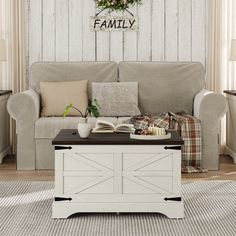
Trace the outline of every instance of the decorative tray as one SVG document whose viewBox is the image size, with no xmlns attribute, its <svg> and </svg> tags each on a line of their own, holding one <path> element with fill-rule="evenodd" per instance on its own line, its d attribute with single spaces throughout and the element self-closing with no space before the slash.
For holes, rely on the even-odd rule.
<svg viewBox="0 0 236 236">
<path fill-rule="evenodd" d="M 171 137 L 171 133 L 167 133 L 166 135 L 139 135 L 131 133 L 130 136 L 131 139 L 144 140 L 159 140 L 170 139 Z"/>
</svg>

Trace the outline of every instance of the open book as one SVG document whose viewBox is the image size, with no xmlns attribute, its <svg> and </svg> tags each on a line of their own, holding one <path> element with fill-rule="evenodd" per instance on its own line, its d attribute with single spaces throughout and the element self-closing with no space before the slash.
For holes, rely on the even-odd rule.
<svg viewBox="0 0 236 236">
<path fill-rule="evenodd" d="M 130 133 L 134 131 L 134 125 L 132 124 L 119 124 L 115 126 L 114 124 L 108 121 L 101 120 L 97 120 L 95 128 L 91 131 L 94 133 L 110 133 L 115 132 L 126 133 Z"/>
</svg>

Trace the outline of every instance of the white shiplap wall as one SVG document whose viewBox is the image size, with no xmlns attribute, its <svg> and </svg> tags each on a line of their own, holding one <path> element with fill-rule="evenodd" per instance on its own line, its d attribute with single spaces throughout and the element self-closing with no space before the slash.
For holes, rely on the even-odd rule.
<svg viewBox="0 0 236 236">
<path fill-rule="evenodd" d="M 207 49 L 206 45 L 207 39 L 207 0 L 143 0 L 143 6 L 135 6 L 129 10 L 139 16 L 140 24 L 140 28 L 139 32 L 91 32 L 89 25 L 89 18 L 100 10 L 96 8 L 94 0 L 28 0 L 29 6 L 28 10 L 29 28 L 28 53 L 29 65 L 36 61 L 105 61 L 109 60 L 116 61 L 186 61 L 201 61 L 205 66 L 206 62 Z M 121 13 L 110 13 L 113 14 L 123 14 Z"/>
</svg>

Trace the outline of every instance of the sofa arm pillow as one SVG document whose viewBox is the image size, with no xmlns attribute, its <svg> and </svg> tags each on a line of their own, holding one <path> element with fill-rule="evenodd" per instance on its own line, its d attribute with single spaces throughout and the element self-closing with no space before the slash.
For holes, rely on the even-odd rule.
<svg viewBox="0 0 236 236">
<path fill-rule="evenodd" d="M 42 102 L 42 108 L 41 115 L 42 117 L 57 116 L 63 116 L 63 113 L 66 107 L 67 106 L 72 103 L 74 106 L 84 113 L 86 111 L 88 104 L 88 91 L 87 87 L 88 83 L 87 79 L 82 81 L 57 82 L 40 82 L 40 87 Z M 69 116 L 79 116 L 79 113 L 72 109 Z"/>
<path fill-rule="evenodd" d="M 126 82 L 122 83 L 92 83 L 92 98 L 97 100 L 100 107 L 100 116 L 111 116 L 115 117 L 128 116 L 132 116 L 139 115 L 140 111 L 138 107 L 138 82 Z"/>
</svg>

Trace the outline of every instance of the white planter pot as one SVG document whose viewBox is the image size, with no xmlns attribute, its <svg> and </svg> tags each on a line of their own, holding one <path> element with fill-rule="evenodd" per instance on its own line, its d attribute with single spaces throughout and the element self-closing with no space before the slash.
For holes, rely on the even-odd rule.
<svg viewBox="0 0 236 236">
<path fill-rule="evenodd" d="M 87 118 L 79 117 L 79 123 L 87 123 Z"/>
<path fill-rule="evenodd" d="M 78 132 L 81 138 L 88 138 L 89 135 L 91 130 L 91 125 L 87 123 L 87 119 L 85 118 L 81 118 L 81 121 L 78 125 Z"/>
</svg>

